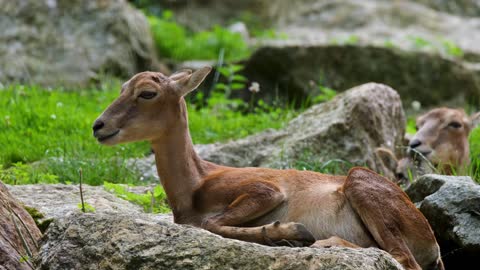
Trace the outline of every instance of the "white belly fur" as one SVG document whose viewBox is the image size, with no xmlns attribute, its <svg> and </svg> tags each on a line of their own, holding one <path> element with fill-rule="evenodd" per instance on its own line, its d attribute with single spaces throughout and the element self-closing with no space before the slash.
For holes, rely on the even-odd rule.
<svg viewBox="0 0 480 270">
<path fill-rule="evenodd" d="M 300 200 L 288 200 L 287 211 L 283 221 L 292 221 L 302 223 L 310 230 L 317 240 L 327 239 L 332 236 L 336 236 L 362 247 L 371 247 L 376 245 L 370 234 L 356 213 L 349 204 L 343 193 L 338 191 L 339 185 L 322 185 L 321 188 L 314 189 L 297 193 L 295 197 Z"/>
</svg>

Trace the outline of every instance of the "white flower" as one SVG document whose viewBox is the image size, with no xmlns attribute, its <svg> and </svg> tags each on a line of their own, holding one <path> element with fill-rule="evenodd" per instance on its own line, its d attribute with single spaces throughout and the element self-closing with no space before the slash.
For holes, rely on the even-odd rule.
<svg viewBox="0 0 480 270">
<path fill-rule="evenodd" d="M 50 118 L 55 120 L 57 118 L 55 114 L 52 114 L 51 113 Z"/>
<path fill-rule="evenodd" d="M 421 109 L 421 104 L 420 102 L 415 100 L 415 101 L 412 102 L 411 105 L 414 111 L 415 110 L 417 111 Z"/>
<path fill-rule="evenodd" d="M 252 82 L 251 86 L 248 88 L 250 92 L 251 91 L 253 93 L 258 93 L 260 90 L 260 86 L 258 82 Z"/>
<path fill-rule="evenodd" d="M 56 105 L 58 107 L 63 107 L 63 103 L 61 102 L 57 102 Z"/>
</svg>

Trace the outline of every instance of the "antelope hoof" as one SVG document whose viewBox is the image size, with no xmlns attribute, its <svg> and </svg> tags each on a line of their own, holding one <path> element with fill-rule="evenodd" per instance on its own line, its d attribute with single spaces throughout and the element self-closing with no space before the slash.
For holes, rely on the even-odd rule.
<svg viewBox="0 0 480 270">
<path fill-rule="evenodd" d="M 309 246 L 315 242 L 315 238 L 307 228 L 303 224 L 291 222 L 285 223 L 274 222 L 274 223 L 267 225 L 263 227 L 261 232 L 264 243 L 271 246 L 289 246 L 294 247 Z"/>
<path fill-rule="evenodd" d="M 304 246 L 309 246 L 313 244 L 316 240 L 314 236 L 312 234 L 303 224 L 299 223 L 293 223 L 293 225 L 297 234 L 298 237 L 295 238 L 294 241 L 298 241 L 304 244 L 302 245 Z"/>
</svg>

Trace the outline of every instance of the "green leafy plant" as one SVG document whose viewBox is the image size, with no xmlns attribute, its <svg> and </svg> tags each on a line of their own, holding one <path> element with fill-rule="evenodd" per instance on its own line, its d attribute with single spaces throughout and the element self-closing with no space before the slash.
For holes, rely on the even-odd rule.
<svg viewBox="0 0 480 270">
<path fill-rule="evenodd" d="M 429 41 L 421 37 L 417 36 L 410 36 L 409 38 L 412 42 L 415 48 L 420 49 L 430 47 L 432 47 L 432 43 Z"/>
<path fill-rule="evenodd" d="M 96 209 L 91 205 L 85 202 L 84 202 L 82 206 L 82 203 L 78 203 L 77 206 L 78 209 L 85 213 L 92 213 L 96 211 Z"/>
<path fill-rule="evenodd" d="M 24 208 L 30 215 L 41 232 L 44 233 L 50 224 L 53 220 L 52 218 L 46 220 L 44 214 L 39 211 L 35 208 L 27 206 L 24 206 Z"/>
<path fill-rule="evenodd" d="M 407 118 L 406 129 L 406 133 L 409 134 L 415 134 L 417 130 L 416 129 L 416 119 L 413 117 L 409 117 Z"/>
<path fill-rule="evenodd" d="M 28 255 L 24 255 L 20 257 L 19 262 L 22 263 L 26 263 L 30 261 L 30 257 Z"/>
<path fill-rule="evenodd" d="M 395 44 L 392 40 L 389 39 L 385 41 L 384 42 L 383 46 L 387 48 L 391 49 L 395 48 L 396 45 Z"/>
<path fill-rule="evenodd" d="M 0 163 L 0 178 L 4 183 L 13 185 L 30 184 L 51 184 L 58 183 L 58 176 L 49 173 L 45 173 L 39 172 L 30 166 L 21 162 L 15 162 L 11 167 L 7 169 L 3 169 Z"/>
<path fill-rule="evenodd" d="M 244 68 L 243 65 L 235 64 L 230 64 L 228 65 L 217 68 L 220 73 L 227 81 L 226 83 L 217 83 L 215 86 L 215 90 L 220 91 L 224 93 L 225 98 L 230 98 L 232 91 L 244 89 L 245 87 L 245 83 L 248 79 L 244 76 L 237 73 Z"/>
<path fill-rule="evenodd" d="M 113 193 L 117 196 L 121 198 L 139 205 L 143 207 L 144 211 L 154 213 L 165 213 L 170 212 L 166 199 L 166 195 L 162 187 L 158 186 L 154 187 L 152 191 L 148 191 L 144 194 L 139 194 L 128 191 L 128 187 L 124 185 L 117 184 L 105 182 L 103 187 L 108 191 Z"/>
<path fill-rule="evenodd" d="M 359 43 L 359 37 L 356 35 L 350 35 L 344 42 L 345 45 L 354 45 Z"/>
<path fill-rule="evenodd" d="M 444 39 L 443 39 L 441 40 L 440 40 L 443 46 L 443 48 L 446 54 L 451 56 L 459 58 L 463 57 L 464 53 L 462 49 L 456 44 L 452 41 Z"/>
<path fill-rule="evenodd" d="M 480 183 L 480 127 L 477 127 L 470 132 L 469 138 L 470 154 L 471 162 L 468 168 L 468 173 L 473 179 L 479 183 Z"/>
<path fill-rule="evenodd" d="M 320 94 L 316 95 L 313 99 L 313 103 L 319 103 L 328 101 L 334 98 L 337 94 L 337 92 L 333 89 L 320 85 L 318 87 Z"/>
</svg>

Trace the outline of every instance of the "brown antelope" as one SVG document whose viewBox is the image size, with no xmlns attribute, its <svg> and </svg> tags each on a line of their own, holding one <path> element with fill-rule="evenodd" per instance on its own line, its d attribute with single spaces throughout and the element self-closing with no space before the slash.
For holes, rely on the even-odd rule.
<svg viewBox="0 0 480 270">
<path fill-rule="evenodd" d="M 454 109 L 442 107 L 434 109 L 418 117 L 416 121 L 416 125 L 417 133 L 410 139 L 407 157 L 397 160 L 393 153 L 384 149 L 377 149 L 377 155 L 381 157 L 385 166 L 396 172 L 396 178 L 401 181 L 408 179 L 408 174 L 415 176 L 435 171 L 444 174 L 465 174 L 470 161 L 468 136 L 470 132 L 478 123 L 480 119 L 480 113 L 476 113 L 469 117 L 462 109 Z"/>
<path fill-rule="evenodd" d="M 395 184 L 370 170 L 362 168 L 352 168 L 347 176 L 332 176 L 309 171 L 281 170 L 262 168 L 236 168 L 217 165 L 201 159 L 194 150 L 188 127 L 187 111 L 184 96 L 196 88 L 212 69 L 206 66 L 194 72 L 185 71 L 168 76 L 154 72 L 143 72 L 134 76 L 122 86 L 121 94 L 102 114 L 93 125 L 94 135 L 100 143 L 108 145 L 143 140 L 149 141 L 154 150 L 157 170 L 166 193 L 176 223 L 194 225 L 224 237 L 270 245 L 289 243 L 322 247 L 337 245 L 352 247 L 378 247 L 387 251 L 407 269 L 443 269 L 438 244 L 426 219 L 415 207 L 404 192 Z"/>
</svg>

